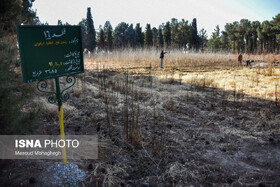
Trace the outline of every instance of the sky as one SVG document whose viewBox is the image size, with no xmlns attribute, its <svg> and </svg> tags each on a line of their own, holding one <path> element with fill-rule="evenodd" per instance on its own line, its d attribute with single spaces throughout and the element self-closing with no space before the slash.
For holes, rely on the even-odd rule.
<svg viewBox="0 0 280 187">
<path fill-rule="evenodd" d="M 217 25 L 219 25 L 222 31 L 226 23 L 231 23 L 235 21 L 239 21 L 244 18 L 253 21 L 257 20 L 261 22 L 265 20 L 272 20 L 280 11 L 280 0 L 35 0 L 32 8 L 37 11 L 37 15 L 42 23 L 48 22 L 51 25 L 56 25 L 59 19 L 64 23 L 77 24 L 87 15 L 87 7 L 91 7 L 91 11 L 94 23 L 95 29 L 98 29 L 100 25 L 104 25 L 107 20 L 111 22 L 112 27 L 115 28 L 120 22 L 124 22 L 135 25 L 139 22 L 142 27 L 143 32 L 144 31 L 147 23 L 151 24 L 151 27 L 156 27 L 171 20 L 171 18 L 176 18 L 179 22 L 182 18 L 192 23 L 193 18 L 197 19 L 198 32 L 203 27 L 207 32 L 209 38 Z"/>
</svg>

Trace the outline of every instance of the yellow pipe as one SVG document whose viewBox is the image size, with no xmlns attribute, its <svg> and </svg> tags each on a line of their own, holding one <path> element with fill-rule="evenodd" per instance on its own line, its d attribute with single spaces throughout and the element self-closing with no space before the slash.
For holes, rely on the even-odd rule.
<svg viewBox="0 0 280 187">
<path fill-rule="evenodd" d="M 64 128 L 63 117 L 63 109 L 61 104 L 59 107 L 59 119 L 60 129 L 60 133 L 61 139 L 65 142 Z M 65 145 L 62 149 L 63 164 L 66 164 L 66 148 L 64 147 L 66 147 Z"/>
</svg>

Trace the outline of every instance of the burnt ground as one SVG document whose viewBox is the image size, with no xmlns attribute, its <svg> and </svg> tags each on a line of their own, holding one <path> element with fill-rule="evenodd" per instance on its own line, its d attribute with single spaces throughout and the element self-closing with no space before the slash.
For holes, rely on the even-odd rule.
<svg viewBox="0 0 280 187">
<path fill-rule="evenodd" d="M 68 161 L 78 165 L 81 170 L 85 172 L 86 176 L 80 185 L 91 186 L 228 186 L 280 186 L 280 137 L 279 124 L 280 120 L 279 107 L 272 101 L 251 97 L 242 93 L 237 93 L 204 86 L 199 87 L 181 82 L 180 80 L 172 79 L 159 80 L 148 73 L 136 75 L 122 70 L 122 72 L 107 71 L 97 72 L 92 71 L 78 77 L 77 85 L 71 92 L 71 98 L 67 103 L 64 119 L 66 134 L 86 135 L 97 134 L 99 138 L 99 154 L 97 160 L 88 160 Z M 1 171 L 0 180 L 3 186 L 17 186 L 21 185 L 42 186 L 49 184 L 46 168 L 60 162 L 56 160 L 2 160 L 1 165 Z M 35 134 L 59 134 L 58 116 L 49 114 L 52 112 L 41 104 L 33 102 L 30 107 L 37 107 L 41 105 L 42 113 L 38 122 L 39 128 Z M 38 94 L 41 99 L 47 96 Z"/>
</svg>

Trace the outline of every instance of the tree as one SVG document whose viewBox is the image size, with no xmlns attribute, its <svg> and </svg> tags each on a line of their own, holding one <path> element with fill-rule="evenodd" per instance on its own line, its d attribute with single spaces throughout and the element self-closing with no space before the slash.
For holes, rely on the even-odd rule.
<svg viewBox="0 0 280 187">
<path fill-rule="evenodd" d="M 238 39 L 240 44 L 241 50 L 241 51 L 246 53 L 248 50 L 251 34 L 251 22 L 249 20 L 245 19 L 241 19 L 240 22 L 240 23 L 238 27 L 239 38 Z"/>
<path fill-rule="evenodd" d="M 251 25 L 251 43 L 250 52 L 256 54 L 256 53 L 258 49 L 258 33 L 257 31 L 259 27 L 260 29 L 261 25 L 259 21 L 253 21 Z"/>
<path fill-rule="evenodd" d="M 167 45 L 169 47 L 171 43 L 171 35 L 170 22 L 168 21 L 165 25 L 163 31 L 163 37 L 165 45 Z"/>
<path fill-rule="evenodd" d="M 100 49 L 104 49 L 105 45 L 105 34 L 103 29 L 101 25 L 100 25 L 99 29 L 98 38 L 98 43 L 97 41 L 98 46 Z"/>
<path fill-rule="evenodd" d="M 36 17 L 36 12 L 32 9 L 31 8 L 34 1 L 35 0 L 1 0 L 0 13 L 0 29 L 1 27 L 0 36 L 1 37 L 6 34 L 9 33 L 11 34 L 16 33 L 16 25 L 18 25 L 22 23 L 25 24 L 37 24 L 40 22 L 38 17 Z"/>
<path fill-rule="evenodd" d="M 86 39 L 87 31 L 87 20 L 83 18 L 82 21 L 79 22 L 78 25 L 81 26 L 81 32 L 83 43 L 83 49 L 86 48 L 86 43 L 87 43 Z"/>
<path fill-rule="evenodd" d="M 170 26 L 171 28 L 171 44 L 174 48 L 174 46 L 178 46 L 180 42 L 179 25 L 178 20 L 174 18 L 173 19 L 172 17 Z"/>
<path fill-rule="evenodd" d="M 22 5 L 21 16 L 21 20 L 23 24 L 29 24 L 33 25 L 37 23 L 38 23 L 39 18 L 37 17 L 36 16 L 36 12 L 31 9 L 32 5 L 35 0 L 22 0 Z"/>
<path fill-rule="evenodd" d="M 179 43 L 180 47 L 184 47 L 185 49 L 186 45 L 191 43 L 191 27 L 188 23 L 188 21 L 185 21 L 183 18 L 179 23 L 179 29 L 178 27 L 179 32 L 179 36 L 178 37 L 180 38 Z"/>
<path fill-rule="evenodd" d="M 110 22 L 108 21 L 106 21 L 104 25 L 105 41 L 106 45 L 109 50 L 111 50 L 113 45 L 113 30 Z"/>
<path fill-rule="evenodd" d="M 86 41 L 85 46 L 89 51 L 93 51 L 96 47 L 96 32 L 95 30 L 93 21 L 91 13 L 91 9 L 92 8 L 88 7 L 87 12 L 87 28 Z"/>
<path fill-rule="evenodd" d="M 59 19 L 57 25 L 61 26 L 62 25 L 63 25 L 62 21 L 60 20 Z"/>
<path fill-rule="evenodd" d="M 142 31 L 142 27 L 140 27 L 140 23 L 137 23 L 135 29 L 135 38 L 136 46 L 139 47 L 143 47 L 144 43 L 144 39 Z"/>
<path fill-rule="evenodd" d="M 277 53 L 279 53 L 280 47 L 280 13 L 274 17 L 272 18 L 274 19 L 271 21 L 273 33 L 274 31 L 276 39 L 278 42 L 277 49 Z"/>
<path fill-rule="evenodd" d="M 221 43 L 220 48 L 224 51 L 230 51 L 230 40 L 227 33 L 228 32 L 222 31 L 222 34 L 220 40 L 220 45 Z"/>
<path fill-rule="evenodd" d="M 158 33 L 158 41 L 159 47 L 161 47 L 162 48 L 164 44 L 164 41 L 162 32 L 162 28 L 160 27 L 159 26 Z"/>
<path fill-rule="evenodd" d="M 199 36 L 199 45 L 202 52 L 204 51 L 207 45 L 208 41 L 207 37 L 208 37 L 205 29 L 201 29 L 198 36 Z"/>
<path fill-rule="evenodd" d="M 221 43 L 220 38 L 220 30 L 219 25 L 217 25 L 212 34 L 211 38 L 210 38 L 208 43 L 209 47 L 209 48 L 212 52 L 216 52 L 220 50 Z"/>
<path fill-rule="evenodd" d="M 226 31 L 231 41 L 231 44 L 233 48 L 233 52 L 237 51 L 236 50 L 236 46 L 237 34 L 236 35 L 237 31 L 237 28 L 239 24 L 239 23 L 235 21 L 236 22 L 230 23 L 226 23 L 225 27 L 225 31 Z"/>
<path fill-rule="evenodd" d="M 153 46 L 157 46 L 158 48 L 158 31 L 154 26 L 152 29 L 152 38 Z"/>
<path fill-rule="evenodd" d="M 147 24 L 146 29 L 145 35 L 145 39 L 144 42 L 145 40 L 145 44 L 148 48 L 149 47 L 153 45 L 153 35 L 150 24 Z"/>
<path fill-rule="evenodd" d="M 117 47 L 123 47 L 121 48 L 127 47 L 128 43 L 128 39 L 126 35 L 126 30 L 128 29 L 129 25 L 127 23 L 123 22 L 120 23 L 115 27 L 113 35 L 114 41 L 114 45 Z"/>
<path fill-rule="evenodd" d="M 34 130 L 34 126 L 32 122 L 37 115 L 36 109 L 27 109 L 27 111 L 22 111 L 24 102 L 26 104 L 26 98 L 33 96 L 34 90 L 29 86 L 22 85 L 22 81 L 19 77 L 19 72 L 14 70 L 19 66 L 17 42 L 14 38 L 16 31 L 16 25 L 25 24 L 34 24 L 39 23 L 39 19 L 37 18 L 35 13 L 31 8 L 34 1 L 22 0 L 1 0 L 0 9 L 0 57 L 0 122 L 0 134 L 10 135 L 11 134 L 23 134 L 30 129 L 30 131 Z"/>
<path fill-rule="evenodd" d="M 135 36 L 135 31 L 133 27 L 133 24 L 130 24 L 128 28 L 126 29 L 125 34 L 126 37 L 128 42 L 129 47 L 135 47 L 136 43 Z"/>
<path fill-rule="evenodd" d="M 271 31 L 271 27 L 270 22 L 266 20 L 262 22 L 261 27 L 260 26 L 257 30 L 259 39 L 261 40 L 261 53 L 263 53 L 270 52 L 268 51 L 269 49 L 269 38 L 270 40 L 269 36 L 271 35 L 269 35 Z"/>
<path fill-rule="evenodd" d="M 194 18 L 191 25 L 191 48 L 197 51 L 199 47 L 198 45 L 199 43 L 197 27 L 197 23 L 196 18 Z"/>
</svg>

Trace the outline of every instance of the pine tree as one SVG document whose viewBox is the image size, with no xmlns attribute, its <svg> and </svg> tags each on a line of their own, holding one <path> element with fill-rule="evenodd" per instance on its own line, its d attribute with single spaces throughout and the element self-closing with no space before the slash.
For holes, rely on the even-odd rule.
<svg viewBox="0 0 280 187">
<path fill-rule="evenodd" d="M 280 49 L 280 13 L 274 17 L 273 16 L 273 20 L 271 21 L 273 32 L 275 32 L 275 37 L 277 38 L 274 38 L 278 41 L 274 44 L 276 45 L 277 42 L 278 44 L 279 45 L 275 46 L 277 48 L 277 53 L 279 53 Z"/>
<path fill-rule="evenodd" d="M 213 52 L 218 52 L 220 49 L 221 42 L 220 39 L 220 30 L 219 25 L 217 25 L 213 32 L 211 37 L 208 43 L 208 45 L 209 49 Z"/>
<path fill-rule="evenodd" d="M 159 26 L 158 33 L 158 41 L 159 47 L 161 47 L 162 48 L 164 44 L 163 36 L 162 32 L 162 28 L 160 27 Z"/>
<path fill-rule="evenodd" d="M 173 47 L 177 47 L 179 45 L 180 41 L 179 34 L 180 36 L 179 29 L 179 24 L 177 19 L 173 18 L 171 20 L 171 26 L 170 24 L 171 30 L 171 44 Z"/>
<path fill-rule="evenodd" d="M 238 38 L 237 31 L 237 30 L 239 23 L 236 21 L 232 23 L 227 23 L 225 26 L 225 30 L 227 33 L 231 41 L 232 48 L 234 53 L 236 52 L 236 42 Z"/>
<path fill-rule="evenodd" d="M 240 47 L 240 51 L 245 52 L 245 54 L 248 50 L 249 43 L 249 39 L 251 36 L 250 28 L 251 22 L 249 20 L 245 19 L 241 19 L 239 24 L 237 30 L 239 34 L 238 36 L 239 36 L 238 40 L 239 40 Z M 244 40 L 245 38 L 245 42 Z"/>
<path fill-rule="evenodd" d="M 95 30 L 93 21 L 91 13 L 91 9 L 92 8 L 88 7 L 87 12 L 87 27 L 86 44 L 85 43 L 86 48 L 90 51 L 93 51 L 96 47 L 96 32 Z"/>
<path fill-rule="evenodd" d="M 98 46 L 100 49 L 104 49 L 105 45 L 105 34 L 103 29 L 101 25 L 99 28 L 98 39 Z"/>
<path fill-rule="evenodd" d="M 110 50 L 111 50 L 113 45 L 113 39 L 112 32 L 113 34 L 112 27 L 109 27 L 108 31 L 106 37 L 107 35 L 107 45 L 109 49 Z"/>
<path fill-rule="evenodd" d="M 187 44 L 190 44 L 191 42 L 191 27 L 188 23 L 188 21 L 185 21 L 183 18 L 179 23 L 179 29 L 178 27 L 179 32 L 179 36 L 178 37 L 180 38 L 179 42 L 179 46 L 185 48 Z"/>
<path fill-rule="evenodd" d="M 62 25 L 63 25 L 62 21 L 60 20 L 59 19 L 57 25 L 61 26 Z"/>
<path fill-rule="evenodd" d="M 135 29 L 135 38 L 136 46 L 139 47 L 143 47 L 144 43 L 144 39 L 142 31 L 142 27 L 140 27 L 140 23 L 137 23 Z"/>
<path fill-rule="evenodd" d="M 256 54 L 258 50 L 258 33 L 257 31 L 259 27 L 260 29 L 260 25 L 261 25 L 259 21 L 253 21 L 251 25 L 252 39 L 251 37 L 252 41 L 251 52 L 252 53 Z"/>
<path fill-rule="evenodd" d="M 126 29 L 125 33 L 128 43 L 129 47 L 135 47 L 136 43 L 135 31 L 133 27 L 133 24 L 130 24 L 128 28 Z"/>
<path fill-rule="evenodd" d="M 164 41 L 165 45 L 170 46 L 171 42 L 171 33 L 170 22 L 169 21 L 165 24 L 163 32 Z"/>
<path fill-rule="evenodd" d="M 222 34 L 220 39 L 221 45 L 221 49 L 224 51 L 230 51 L 230 40 L 227 33 L 228 32 L 222 31 Z"/>
<path fill-rule="evenodd" d="M 199 45 L 202 52 L 204 51 L 206 47 L 208 42 L 206 30 L 205 29 L 201 29 L 199 33 Z"/>
<path fill-rule="evenodd" d="M 106 45 L 109 50 L 111 50 L 113 45 L 113 30 L 110 22 L 108 21 L 106 21 L 104 25 L 105 41 Z"/>
<path fill-rule="evenodd" d="M 150 24 L 147 24 L 146 28 L 145 37 L 145 45 L 149 47 L 153 45 L 153 35 Z"/>
<path fill-rule="evenodd" d="M 129 26 L 127 23 L 123 22 L 120 23 L 115 27 L 113 35 L 114 41 L 114 45 L 117 47 L 121 47 L 123 48 L 128 46 L 128 44 L 129 40 L 128 42 L 127 30 Z"/>
<path fill-rule="evenodd" d="M 158 31 L 154 26 L 152 29 L 152 36 L 153 34 L 152 41 L 154 46 L 158 46 Z"/>
</svg>

